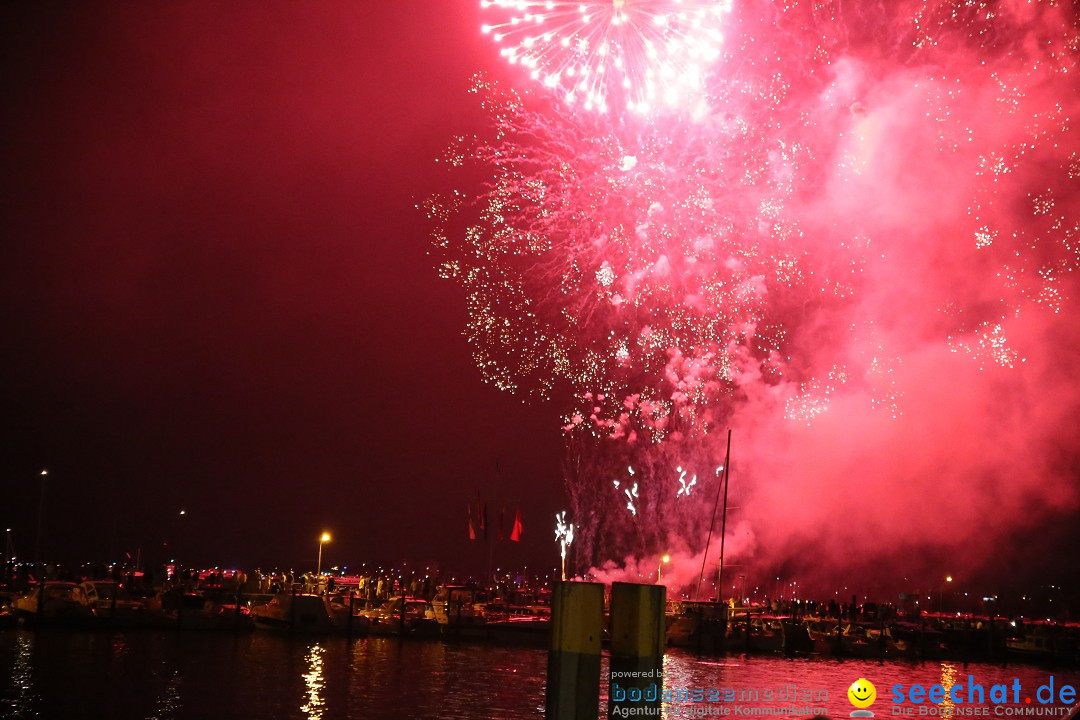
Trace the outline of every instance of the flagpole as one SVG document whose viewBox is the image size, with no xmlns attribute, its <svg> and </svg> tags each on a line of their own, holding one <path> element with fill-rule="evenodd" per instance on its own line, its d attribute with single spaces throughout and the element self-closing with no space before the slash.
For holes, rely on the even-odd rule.
<svg viewBox="0 0 1080 720">
<path fill-rule="evenodd" d="M 493 564 L 494 534 L 490 532 L 489 523 L 490 518 L 485 518 L 485 531 L 488 535 L 489 549 L 487 576 L 488 580 L 494 584 L 493 571 L 492 572 Z M 494 493 L 495 507 L 498 508 L 498 494 L 500 475 L 500 465 L 497 457 L 495 460 L 495 484 Z"/>
</svg>

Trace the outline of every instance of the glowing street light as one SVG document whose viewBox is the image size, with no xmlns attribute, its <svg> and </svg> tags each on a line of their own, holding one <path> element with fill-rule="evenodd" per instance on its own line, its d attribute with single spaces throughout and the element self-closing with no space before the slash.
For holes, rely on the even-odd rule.
<svg viewBox="0 0 1080 720">
<path fill-rule="evenodd" d="M 939 614 L 943 613 L 943 604 L 944 584 L 939 589 Z M 945 579 L 945 583 L 953 583 L 953 578 L 951 575 L 947 575 Z"/>
<path fill-rule="evenodd" d="M 43 532 L 45 499 L 46 487 L 48 473 L 48 469 L 42 469 L 40 473 L 41 478 L 37 524 L 37 532 L 35 544 L 34 560 L 35 564 L 35 574 L 40 573 L 39 566 L 41 559 L 41 548 Z"/>
<path fill-rule="evenodd" d="M 12 528 L 7 528 L 6 532 L 4 558 L 4 563 L 3 568 L 0 568 L 0 576 L 6 580 L 12 570 L 12 564 L 15 560 L 14 545 L 12 539 Z"/>
<path fill-rule="evenodd" d="M 186 508 L 180 507 L 175 512 L 173 523 L 173 537 L 171 541 L 171 554 L 173 558 L 172 562 L 176 564 L 176 570 L 179 571 L 182 563 L 187 561 L 182 560 L 182 551 L 187 552 L 191 548 L 186 544 L 187 536 L 187 530 L 191 521 L 186 520 L 187 515 Z M 140 564 L 137 561 L 136 566 Z"/>
<path fill-rule="evenodd" d="M 664 554 L 661 558 L 660 562 L 658 565 L 657 584 L 661 584 L 662 570 L 662 565 L 670 562 L 670 557 L 668 554 Z"/>
<path fill-rule="evenodd" d="M 331 535 L 327 532 L 323 532 L 319 540 L 318 560 L 317 567 L 317 578 L 321 573 L 321 564 L 323 545 L 331 540 Z"/>
</svg>

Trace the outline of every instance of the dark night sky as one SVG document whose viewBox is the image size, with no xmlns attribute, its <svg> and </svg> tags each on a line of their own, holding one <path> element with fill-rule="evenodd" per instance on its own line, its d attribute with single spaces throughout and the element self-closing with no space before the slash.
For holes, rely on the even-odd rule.
<svg viewBox="0 0 1080 720">
<path fill-rule="evenodd" d="M 4 339 L 3 488 L 0 515 L 24 558 L 34 551 L 40 468 L 49 467 L 44 555 L 54 559 L 106 561 L 138 548 L 151 557 L 170 539 L 193 561 L 234 565 L 313 563 L 318 532 L 333 531 L 327 562 L 437 560 L 480 573 L 487 551 L 465 540 L 466 504 L 494 493 L 496 456 L 503 466 L 499 503 L 523 507 L 527 542 L 498 548 L 495 564 L 558 563 L 550 516 L 562 506 L 559 428 L 554 408 L 527 404 L 482 382 L 461 333 L 466 317 L 459 288 L 438 279 L 428 255 L 427 223 L 414 204 L 446 183 L 433 161 L 450 137 L 481 122 L 465 91 L 475 70 L 503 71 L 496 51 L 479 32 L 478 6 L 444 0 L 398 2 L 294 3 L 5 4 L 2 10 L 3 255 L 0 264 L 0 309 Z"/>
</svg>

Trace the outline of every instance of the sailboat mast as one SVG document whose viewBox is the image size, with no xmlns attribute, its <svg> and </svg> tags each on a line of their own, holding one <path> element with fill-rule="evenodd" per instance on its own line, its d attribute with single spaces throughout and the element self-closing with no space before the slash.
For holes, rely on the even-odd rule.
<svg viewBox="0 0 1080 720">
<path fill-rule="evenodd" d="M 718 591 L 717 595 L 718 601 L 723 601 L 723 582 L 724 560 L 724 551 L 726 535 L 726 525 L 727 501 L 729 480 L 730 462 L 731 430 L 729 429 L 727 444 L 727 449 L 724 470 L 723 493 L 723 507 L 721 537 L 720 558 L 718 578 Z"/>
<path fill-rule="evenodd" d="M 702 566 L 695 592 L 695 598 L 700 597 L 700 587 L 701 583 L 704 579 L 708 551 L 711 544 L 711 539 L 715 522 L 715 515 L 721 499 L 721 486 L 724 490 L 724 520 L 726 525 L 726 484 L 727 474 L 730 458 L 731 428 L 729 429 L 727 441 L 727 450 L 723 467 L 724 472 L 714 505 L 706 546 L 703 556 Z M 721 574 L 722 572 L 723 544 L 723 538 L 722 537 L 721 560 Z"/>
</svg>

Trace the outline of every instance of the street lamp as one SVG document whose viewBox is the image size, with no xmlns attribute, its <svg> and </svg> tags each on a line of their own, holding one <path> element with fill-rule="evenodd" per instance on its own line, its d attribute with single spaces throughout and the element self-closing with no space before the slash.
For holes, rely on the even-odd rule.
<svg viewBox="0 0 1080 720">
<path fill-rule="evenodd" d="M 173 534 L 171 553 L 173 563 L 177 572 L 181 569 L 181 550 L 180 546 L 182 541 L 186 540 L 185 529 L 189 521 L 185 519 L 187 515 L 185 508 L 180 508 L 177 513 L 173 518 L 174 531 Z M 183 550 L 186 551 L 190 549 L 186 544 Z"/>
<path fill-rule="evenodd" d="M 662 565 L 670 562 L 670 557 L 668 554 L 664 554 L 661 558 L 660 562 L 658 566 L 658 575 L 657 584 L 661 584 Z"/>
<path fill-rule="evenodd" d="M 35 554 L 34 558 L 35 566 L 35 574 L 39 573 L 40 556 L 43 531 L 44 513 L 46 486 L 48 470 L 43 468 L 40 473 L 41 478 L 37 524 L 37 534 L 35 544 Z"/>
<path fill-rule="evenodd" d="M 15 559 L 14 547 L 12 539 L 12 528 L 6 528 L 5 548 L 4 557 L 4 565 L 0 573 L 0 577 L 6 580 L 11 572 L 13 563 Z"/>
<path fill-rule="evenodd" d="M 323 545 L 331 540 L 330 533 L 324 532 L 321 536 L 319 540 L 318 562 L 317 567 L 317 578 L 321 573 L 321 564 Z"/>
<path fill-rule="evenodd" d="M 944 584 L 939 589 L 939 614 L 943 614 L 943 604 Z M 951 575 L 947 575 L 945 579 L 945 583 L 953 583 L 953 578 Z"/>
</svg>

